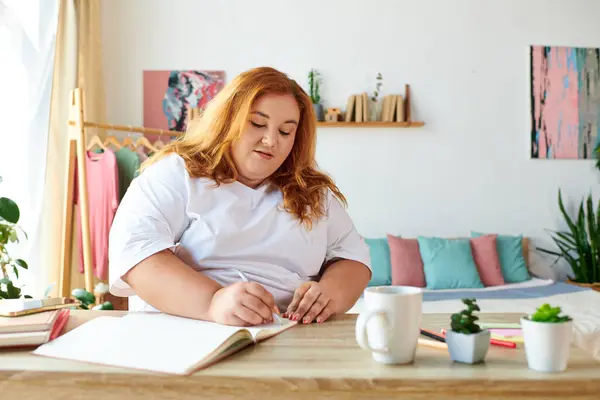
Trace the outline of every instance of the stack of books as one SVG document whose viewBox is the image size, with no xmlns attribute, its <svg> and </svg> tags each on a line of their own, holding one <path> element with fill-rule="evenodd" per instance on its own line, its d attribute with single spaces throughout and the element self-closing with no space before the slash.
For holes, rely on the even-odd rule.
<svg viewBox="0 0 600 400">
<path fill-rule="evenodd" d="M 56 338 L 61 335 L 68 320 L 70 315 L 70 309 L 66 308 L 8 317 L 0 316 L 0 348 L 13 347 L 35 347 L 48 342 Z"/>
</svg>

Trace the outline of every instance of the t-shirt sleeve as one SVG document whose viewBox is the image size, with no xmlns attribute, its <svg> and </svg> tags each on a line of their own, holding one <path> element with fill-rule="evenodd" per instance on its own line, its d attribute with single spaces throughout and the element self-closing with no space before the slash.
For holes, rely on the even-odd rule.
<svg viewBox="0 0 600 400">
<path fill-rule="evenodd" d="M 128 190 L 119 205 L 109 233 L 109 287 L 112 294 L 119 296 L 129 296 L 135 294 L 130 286 L 121 279 L 124 274 L 149 256 L 166 249 L 171 249 L 175 246 L 189 222 L 186 211 L 188 200 L 188 176 L 183 159 L 177 155 L 171 154 L 153 164 L 132 181 Z"/>
<path fill-rule="evenodd" d="M 371 270 L 371 263 L 369 249 L 364 239 L 357 231 L 349 215 L 337 198 L 329 192 L 327 220 L 327 241 L 326 264 L 334 259 L 344 259 L 357 261 L 363 264 Z"/>
</svg>

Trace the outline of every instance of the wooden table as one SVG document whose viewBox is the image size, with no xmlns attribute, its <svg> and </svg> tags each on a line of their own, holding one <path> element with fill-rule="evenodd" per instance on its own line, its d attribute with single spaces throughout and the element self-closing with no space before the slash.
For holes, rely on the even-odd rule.
<svg viewBox="0 0 600 400">
<path fill-rule="evenodd" d="M 446 350 L 419 347 L 415 362 L 409 365 L 387 366 L 373 362 L 370 353 L 359 348 L 354 338 L 355 315 L 343 315 L 322 324 L 300 325 L 255 346 L 247 348 L 225 360 L 190 376 L 170 376 L 33 356 L 28 351 L 0 350 L 0 393 L 7 399 L 77 399 L 147 399 L 162 398 L 179 400 L 196 398 L 241 399 L 339 399 L 360 398 L 383 399 L 507 399 L 512 398 L 563 399 L 600 399 L 600 362 L 577 348 L 573 348 L 568 370 L 563 373 L 539 373 L 528 369 L 523 349 L 510 349 L 492 346 L 484 365 L 464 365 L 451 362 Z M 71 329 L 87 320 L 103 314 L 116 315 L 125 313 L 114 311 L 74 311 L 66 329 Z M 448 325 L 449 314 L 423 314 L 423 327 L 437 330 Z M 519 314 L 482 314 L 480 319 L 488 322 L 518 322 Z"/>
</svg>

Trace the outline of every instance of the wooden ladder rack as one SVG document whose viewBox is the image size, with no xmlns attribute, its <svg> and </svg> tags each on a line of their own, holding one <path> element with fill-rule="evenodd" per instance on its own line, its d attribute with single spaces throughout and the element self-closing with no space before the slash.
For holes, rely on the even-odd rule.
<svg viewBox="0 0 600 400">
<path fill-rule="evenodd" d="M 69 116 L 67 121 L 68 131 L 68 161 L 66 173 L 67 182 L 64 203 L 64 211 L 62 231 L 61 265 L 59 291 L 59 296 L 69 297 L 72 265 L 72 245 L 74 198 L 74 175 L 77 168 L 80 221 L 82 233 L 81 237 L 82 241 L 85 281 L 85 289 L 93 294 L 93 282 L 92 259 L 90 236 L 86 165 L 85 161 L 87 156 L 85 129 L 92 128 L 170 136 L 180 136 L 183 132 L 151 128 L 97 123 L 85 120 L 81 87 L 70 92 Z"/>
</svg>

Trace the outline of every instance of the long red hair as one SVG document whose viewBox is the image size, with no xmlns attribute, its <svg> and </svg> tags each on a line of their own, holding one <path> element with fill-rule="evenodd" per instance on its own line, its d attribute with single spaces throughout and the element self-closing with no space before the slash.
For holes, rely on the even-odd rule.
<svg viewBox="0 0 600 400">
<path fill-rule="evenodd" d="M 318 170 L 315 158 L 316 150 L 316 119 L 310 98 L 297 83 L 278 70 L 268 67 L 259 67 L 242 73 L 225 86 L 208 104 L 200 116 L 191 121 L 184 135 L 167 145 L 142 165 L 142 170 L 169 153 L 176 153 L 184 159 L 189 175 L 194 178 L 204 177 L 213 179 L 217 185 L 237 180 L 238 172 L 231 156 L 231 144 L 239 138 L 249 120 L 252 104 L 261 96 L 267 94 L 292 94 L 297 102 L 301 113 L 293 147 L 289 155 L 277 171 L 267 179 L 282 191 L 283 197 L 283 208 L 294 215 L 303 223 L 310 227 L 313 221 L 325 215 L 325 196 L 328 188 L 346 206 L 346 199 L 328 175 Z"/>
</svg>

